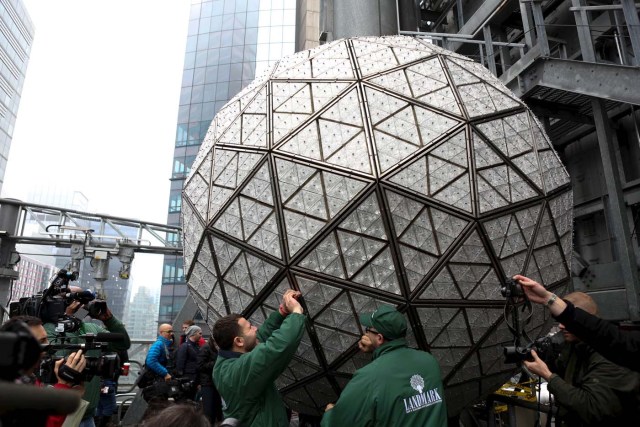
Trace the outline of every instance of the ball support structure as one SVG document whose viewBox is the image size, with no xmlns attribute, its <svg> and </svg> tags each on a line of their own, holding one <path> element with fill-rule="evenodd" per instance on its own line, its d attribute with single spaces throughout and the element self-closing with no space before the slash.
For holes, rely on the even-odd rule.
<svg viewBox="0 0 640 427">
<path fill-rule="evenodd" d="M 418 39 L 397 36 L 343 39 L 285 57 L 228 102 L 214 118 L 183 189 L 182 220 L 184 239 L 184 266 L 190 292 L 209 326 L 227 313 L 240 313 L 258 325 L 278 306 L 286 289 L 299 289 L 309 322 L 294 359 L 276 382 L 289 406 L 300 413 L 321 414 L 325 404 L 335 400 L 355 370 L 367 363 L 370 356 L 358 352 L 357 342 L 363 331 L 357 319 L 358 313 L 375 310 L 381 303 L 395 306 L 408 317 L 408 345 L 433 352 L 442 367 L 448 408 L 451 415 L 500 387 L 516 368 L 502 362 L 502 347 L 514 341 L 503 318 L 504 299 L 499 292 L 505 278 L 522 273 L 561 293 L 569 281 L 572 231 L 572 195 L 569 177 L 542 128 L 529 109 L 480 64 Z M 536 308 L 524 329 L 532 338 L 545 331 L 546 311 Z"/>
</svg>

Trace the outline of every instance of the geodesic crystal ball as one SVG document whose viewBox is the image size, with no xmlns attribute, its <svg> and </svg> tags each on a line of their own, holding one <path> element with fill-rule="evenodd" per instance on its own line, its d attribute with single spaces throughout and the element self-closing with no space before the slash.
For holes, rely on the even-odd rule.
<svg viewBox="0 0 640 427">
<path fill-rule="evenodd" d="M 516 367 L 503 364 L 502 346 L 514 340 L 503 318 L 504 298 L 499 291 L 506 278 L 521 272 L 554 289 L 569 283 L 572 230 L 572 196 L 569 177 L 532 112 L 482 66 L 468 59 L 418 39 L 398 36 L 344 39 L 285 57 L 226 104 L 215 117 L 184 187 L 182 209 L 185 269 L 190 291 L 207 323 L 212 326 L 218 318 L 234 311 L 259 324 L 278 307 L 283 292 L 291 287 L 301 291 L 309 325 L 293 361 L 277 381 L 287 404 L 301 413 L 320 414 L 326 403 L 334 401 L 354 371 L 369 360 L 356 349 L 362 331 L 357 313 L 372 311 L 381 304 L 394 305 L 409 318 L 409 344 L 432 352 L 441 364 L 448 405 L 451 415 L 505 382 Z M 542 331 L 544 310 L 536 309 L 525 329 L 533 338 Z"/>
</svg>

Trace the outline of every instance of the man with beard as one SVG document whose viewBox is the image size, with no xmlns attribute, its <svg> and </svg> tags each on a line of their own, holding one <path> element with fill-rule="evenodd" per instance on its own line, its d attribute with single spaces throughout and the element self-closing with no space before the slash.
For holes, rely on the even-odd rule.
<svg viewBox="0 0 640 427">
<path fill-rule="evenodd" d="M 297 299 L 300 295 L 298 291 L 288 290 L 284 295 L 279 311 L 272 313 L 259 330 L 239 314 L 231 314 L 218 320 L 213 329 L 213 336 L 220 349 L 213 373 L 213 380 L 223 400 L 223 413 L 226 418 L 236 418 L 243 426 L 272 426 L 285 427 L 289 425 L 284 404 L 274 382 L 287 366 L 292 358 L 302 338 L 305 326 L 305 318 L 302 307 Z"/>
</svg>

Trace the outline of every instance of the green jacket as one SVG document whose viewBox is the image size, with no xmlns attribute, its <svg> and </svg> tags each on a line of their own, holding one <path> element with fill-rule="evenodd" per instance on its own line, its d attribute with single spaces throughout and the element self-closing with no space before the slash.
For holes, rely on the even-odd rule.
<svg viewBox="0 0 640 427">
<path fill-rule="evenodd" d="M 223 411 L 225 418 L 232 417 L 240 420 L 243 426 L 251 427 L 274 426 L 288 427 L 289 425 L 283 401 L 274 382 L 289 364 L 302 338 L 305 326 L 305 315 L 292 313 L 285 318 L 277 312 L 273 312 L 259 329 L 257 335 L 260 342 L 251 352 L 243 353 L 220 350 L 213 372 L 214 383 L 223 399 Z"/>
<path fill-rule="evenodd" d="M 405 339 L 401 338 L 385 343 L 374 351 L 372 362 L 357 371 L 342 392 L 335 406 L 324 414 L 321 424 L 323 427 L 334 426 L 346 426 L 350 427 L 367 426 L 439 427 L 447 425 L 447 414 L 440 368 L 436 360 L 430 353 L 408 348 Z"/>
<path fill-rule="evenodd" d="M 84 343 L 84 339 L 77 339 L 78 336 L 90 333 L 95 334 L 102 332 L 121 333 L 125 335 L 125 341 L 109 343 L 108 347 L 109 351 L 124 351 L 129 349 L 131 343 L 125 327 L 118 319 L 114 317 L 104 322 L 106 329 L 96 324 L 83 322 L 79 330 L 75 332 L 67 333 L 66 337 L 72 339 L 67 339 L 64 343 L 71 344 L 80 344 Z M 83 418 L 93 417 L 99 401 L 100 393 L 100 376 L 94 376 L 91 381 L 85 382 L 85 390 L 83 399 L 89 402 Z M 50 343 L 60 343 L 60 340 L 53 340 L 58 336 L 55 332 L 55 324 L 51 323 L 45 323 L 44 326 Z M 100 350 L 92 350 L 87 353 L 88 356 L 100 356 Z M 60 355 L 67 355 L 70 351 L 62 352 L 61 350 Z"/>
<path fill-rule="evenodd" d="M 548 384 L 548 389 L 554 396 L 558 411 L 558 426 L 637 426 L 640 418 L 639 403 L 640 375 L 612 363 L 584 343 L 565 344 L 557 362 L 557 375 L 552 375 Z"/>
</svg>

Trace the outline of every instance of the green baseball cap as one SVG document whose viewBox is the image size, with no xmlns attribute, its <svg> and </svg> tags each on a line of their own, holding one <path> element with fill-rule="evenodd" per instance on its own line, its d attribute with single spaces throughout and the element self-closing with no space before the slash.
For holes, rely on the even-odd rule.
<svg viewBox="0 0 640 427">
<path fill-rule="evenodd" d="M 360 322 L 364 326 L 374 328 L 388 340 L 392 340 L 404 337 L 406 336 L 407 324 L 405 317 L 393 307 L 388 305 L 381 305 L 377 310 L 372 313 L 364 313 L 359 316 Z"/>
</svg>

